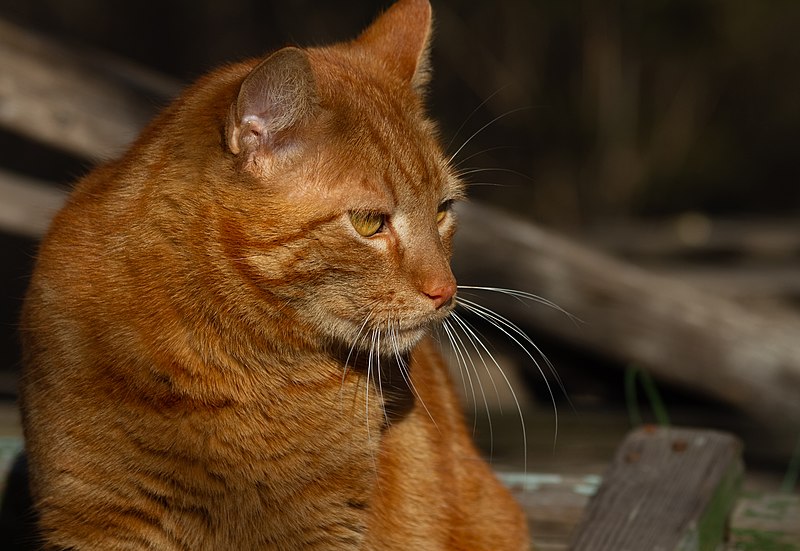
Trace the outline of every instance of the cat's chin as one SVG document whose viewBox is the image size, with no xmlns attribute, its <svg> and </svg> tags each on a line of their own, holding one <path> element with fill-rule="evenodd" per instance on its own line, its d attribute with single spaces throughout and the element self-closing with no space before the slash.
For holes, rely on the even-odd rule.
<svg viewBox="0 0 800 551">
<path fill-rule="evenodd" d="M 422 340 L 429 332 L 430 327 L 426 326 L 421 327 L 395 330 L 390 343 L 393 352 L 396 347 L 401 354 L 408 352 Z"/>
<path fill-rule="evenodd" d="M 430 324 L 416 326 L 402 327 L 392 327 L 391 329 L 373 330 L 362 329 L 360 333 L 347 337 L 340 335 L 333 339 L 339 343 L 335 347 L 343 350 L 345 355 L 351 357 L 355 355 L 364 356 L 402 357 L 407 355 L 424 337 L 430 333 Z"/>
</svg>

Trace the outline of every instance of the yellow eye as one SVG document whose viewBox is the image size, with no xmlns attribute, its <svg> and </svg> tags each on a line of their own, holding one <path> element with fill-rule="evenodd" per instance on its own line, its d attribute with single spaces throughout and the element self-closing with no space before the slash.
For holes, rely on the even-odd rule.
<svg viewBox="0 0 800 551">
<path fill-rule="evenodd" d="M 378 233 L 383 228 L 385 221 L 385 215 L 376 212 L 362 211 L 356 211 L 349 214 L 352 225 L 358 233 L 364 237 L 370 237 Z"/>
<path fill-rule="evenodd" d="M 438 208 L 436 217 L 437 223 L 441 223 L 445 218 L 452 206 L 453 200 L 446 200 L 441 203 Z"/>
</svg>

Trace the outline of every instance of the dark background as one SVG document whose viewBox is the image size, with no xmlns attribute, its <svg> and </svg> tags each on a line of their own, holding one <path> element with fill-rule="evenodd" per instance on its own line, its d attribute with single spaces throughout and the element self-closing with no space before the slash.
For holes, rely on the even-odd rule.
<svg viewBox="0 0 800 551">
<path fill-rule="evenodd" d="M 613 217 L 667 215 L 689 210 L 739 216 L 758 214 L 794 215 L 800 204 L 796 152 L 800 139 L 800 4 L 791 1 L 733 2 L 720 0 L 586 1 L 571 0 L 482 2 L 445 0 L 434 2 L 436 25 L 433 52 L 434 78 L 431 89 L 431 110 L 441 122 L 445 139 L 453 151 L 473 132 L 497 116 L 501 118 L 466 147 L 460 158 L 484 151 L 466 164 L 512 170 L 521 173 L 481 173 L 469 179 L 476 183 L 473 195 L 506 205 L 547 224 L 567 229 L 584 229 Z M 388 2 L 362 1 L 164 0 L 157 2 L 105 2 L 98 0 L 1 0 L 0 16 L 72 41 L 110 51 L 188 82 L 220 63 L 260 54 L 288 43 L 314 45 L 354 37 Z M 504 189 L 484 188 L 480 183 L 504 184 Z"/>
<path fill-rule="evenodd" d="M 506 0 L 491 2 L 444 0 L 433 2 L 436 26 L 432 54 L 433 75 L 429 105 L 451 154 L 468 141 L 458 157 L 470 186 L 470 195 L 591 243 L 609 227 L 635 228 L 654 222 L 668 225 L 691 214 L 693 220 L 794 220 L 800 209 L 798 149 L 800 138 L 800 3 L 791 1 L 659 0 L 646 1 Z M 390 2 L 354 1 L 175 0 L 124 2 L 93 0 L 0 0 L 0 17 L 75 44 L 113 53 L 188 83 L 214 66 L 290 44 L 315 45 L 354 37 Z M 0 352 L 10 378 L 18 361 L 15 320 L 37 244 L 21 236 L 1 235 L 3 295 Z M 52 150 L 7 131 L 0 131 L 0 167 L 67 185 L 91 167 L 90 161 Z M 606 360 L 569 349 L 569 343 L 550 343 L 565 382 L 576 395 L 620 401 L 622 378 Z M 672 403 L 695 403 L 704 401 L 684 389 L 671 396 Z M 698 262 L 718 263 L 724 255 L 695 257 Z M 590 365 L 592 369 L 572 371 L 573 364 Z M 13 383 L 2 386 L 13 396 Z"/>
</svg>

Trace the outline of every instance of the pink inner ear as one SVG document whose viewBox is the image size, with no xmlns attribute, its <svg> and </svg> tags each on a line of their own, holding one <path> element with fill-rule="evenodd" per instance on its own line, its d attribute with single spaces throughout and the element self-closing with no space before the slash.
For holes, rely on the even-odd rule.
<svg viewBox="0 0 800 551">
<path fill-rule="evenodd" d="M 386 68 L 414 86 L 420 87 L 426 84 L 428 70 L 427 51 L 431 28 L 431 7 L 428 0 L 400 0 L 394 4 L 360 35 L 354 44 L 366 50 L 370 56 L 381 60 Z"/>
<path fill-rule="evenodd" d="M 231 108 L 227 125 L 227 140 L 229 149 L 236 154 L 243 150 L 255 151 L 260 148 L 273 149 L 283 134 L 311 115 L 317 102 L 314 75 L 307 54 L 298 48 L 285 48 L 273 54 L 249 73 L 241 85 L 236 102 Z"/>
</svg>

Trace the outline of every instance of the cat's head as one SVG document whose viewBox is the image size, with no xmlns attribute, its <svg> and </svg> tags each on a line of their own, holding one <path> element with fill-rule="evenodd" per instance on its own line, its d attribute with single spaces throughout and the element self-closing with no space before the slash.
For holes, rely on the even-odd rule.
<svg viewBox="0 0 800 551">
<path fill-rule="evenodd" d="M 434 127 L 424 113 L 422 93 L 428 77 L 427 54 L 431 17 L 428 0 L 399 0 L 354 41 L 323 48 L 278 50 L 252 69 L 241 84 L 227 120 L 224 145 L 249 198 L 226 215 L 226 253 L 250 283 L 261 289 L 277 308 L 282 308 L 288 321 L 327 341 L 362 347 L 379 347 L 384 353 L 405 352 L 433 325 L 445 318 L 454 305 L 456 285 L 449 263 L 455 221 L 451 205 L 462 196 L 462 186 L 453 174 L 436 139 Z"/>
</svg>

